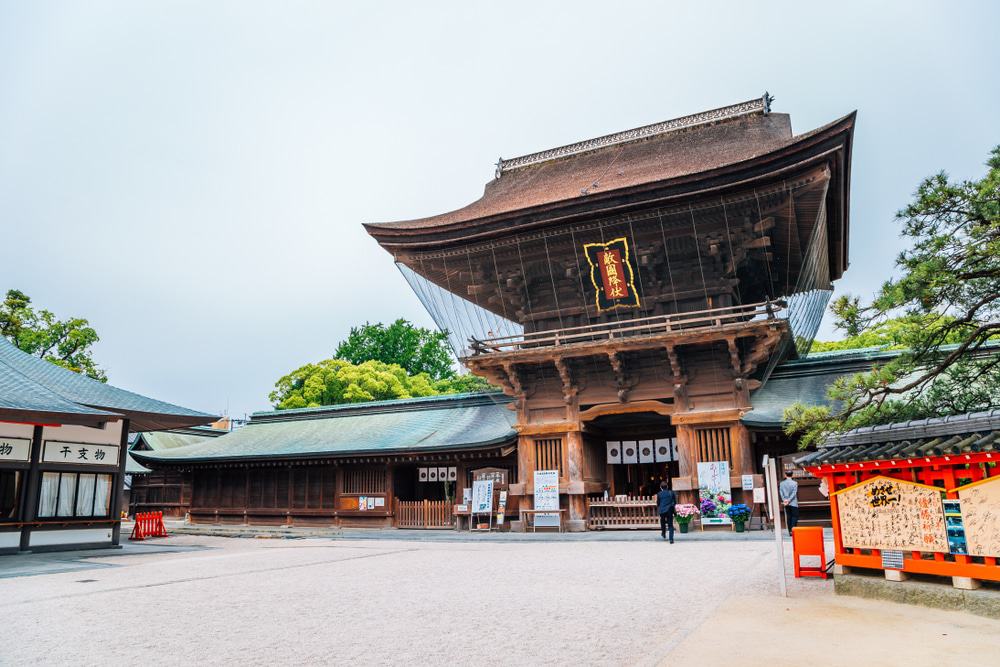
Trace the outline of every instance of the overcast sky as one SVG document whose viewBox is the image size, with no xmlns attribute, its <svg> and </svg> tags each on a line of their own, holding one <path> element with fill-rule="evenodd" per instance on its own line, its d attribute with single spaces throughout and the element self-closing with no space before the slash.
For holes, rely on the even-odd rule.
<svg viewBox="0 0 1000 667">
<path fill-rule="evenodd" d="M 115 385 L 190 407 L 238 415 L 269 407 L 267 395 L 278 377 L 304 363 L 326 358 L 353 324 L 406 318 L 434 326 L 386 254 L 364 232 L 360 223 L 421 217 L 460 207 L 479 197 L 496 160 L 757 97 L 766 90 L 777 97 L 772 109 L 790 114 L 797 134 L 858 110 L 852 171 L 850 268 L 836 289 L 866 294 L 890 274 L 899 243 L 892 217 L 922 177 L 943 168 L 959 178 L 979 176 L 990 146 L 1000 141 L 1000 11 L 998 2 L 662 3 L 556 2 L 453 3 L 215 2 L 58 2 L 0 0 L 0 290 L 17 287 L 60 316 L 86 316 L 102 337 L 95 356 Z M 820 336 L 834 335 L 827 320 Z"/>
</svg>

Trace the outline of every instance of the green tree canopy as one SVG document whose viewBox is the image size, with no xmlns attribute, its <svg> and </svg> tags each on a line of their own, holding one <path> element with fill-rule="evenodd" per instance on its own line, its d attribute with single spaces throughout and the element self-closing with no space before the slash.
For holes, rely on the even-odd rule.
<svg viewBox="0 0 1000 667">
<path fill-rule="evenodd" d="M 27 294 L 15 289 L 9 289 L 0 307 L 0 334 L 23 351 L 75 372 L 81 373 L 102 382 L 107 382 L 107 376 L 96 364 L 92 356 L 92 347 L 100 338 L 86 319 L 74 317 L 63 320 L 57 319 L 53 313 L 45 309 L 36 310 Z"/>
<path fill-rule="evenodd" d="M 434 380 L 425 372 L 410 376 L 402 366 L 371 360 L 356 364 L 340 359 L 327 359 L 314 364 L 307 364 L 279 379 L 269 397 L 277 410 L 406 398 L 489 390 L 491 386 L 480 378 L 468 375 Z"/>
<path fill-rule="evenodd" d="M 337 346 L 334 357 L 359 365 L 372 360 L 400 366 L 410 375 L 425 373 L 435 380 L 439 380 L 455 376 L 451 353 L 448 348 L 446 333 L 415 326 L 401 317 L 389 325 L 367 323 L 359 327 L 352 327 L 347 338 Z"/>
<path fill-rule="evenodd" d="M 835 326 L 849 334 L 846 338 L 836 341 L 814 341 L 809 353 L 876 347 L 888 349 L 903 349 L 914 333 L 914 329 L 943 326 L 955 319 L 950 317 L 905 315 L 891 318 L 873 324 L 867 328 L 859 328 L 852 334 L 852 325 L 845 321 L 842 312 L 857 307 L 858 301 L 856 297 L 842 297 L 831 304 L 831 310 L 836 318 Z M 962 343 L 962 334 L 958 331 L 951 331 L 943 337 L 946 344 Z"/>
<path fill-rule="evenodd" d="M 895 360 L 871 371 L 836 381 L 828 394 L 839 405 L 838 410 L 797 404 L 785 411 L 788 433 L 802 435 L 801 446 L 816 444 L 827 435 L 859 426 L 1000 407 L 1000 354 L 994 342 L 1000 333 L 1000 146 L 991 151 L 986 175 L 981 179 L 952 183 L 943 171 L 921 182 L 911 203 L 896 215 L 909 246 L 895 260 L 899 276 L 884 283 L 867 306 L 857 297 L 841 297 L 832 306 L 838 325 L 850 340 L 881 339 L 904 351 Z"/>
</svg>

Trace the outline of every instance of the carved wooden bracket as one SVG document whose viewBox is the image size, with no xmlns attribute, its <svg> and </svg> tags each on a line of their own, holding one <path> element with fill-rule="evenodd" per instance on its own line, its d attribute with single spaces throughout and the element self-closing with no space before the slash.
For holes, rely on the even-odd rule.
<svg viewBox="0 0 1000 667">
<path fill-rule="evenodd" d="M 754 338 L 751 349 L 744 359 L 741 371 L 741 375 L 745 377 L 750 375 L 758 366 L 762 362 L 769 359 L 784 334 L 784 330 L 780 328 L 771 328 L 763 335 L 759 335 Z"/>
<path fill-rule="evenodd" d="M 615 378 L 618 398 L 620 402 L 626 402 L 628 398 L 628 393 L 631 388 L 628 383 L 621 354 L 617 352 L 609 352 L 608 356 Z"/>
<path fill-rule="evenodd" d="M 515 363 L 508 362 L 502 365 L 502 370 L 507 379 L 507 382 L 512 389 L 512 395 L 515 399 L 519 412 L 524 409 L 527 397 Z"/>
<path fill-rule="evenodd" d="M 554 362 L 562 383 L 563 397 L 567 404 L 573 403 L 579 391 L 579 389 L 574 382 L 572 373 L 566 361 L 561 358 L 557 358 Z"/>
<path fill-rule="evenodd" d="M 742 365 L 738 346 L 734 337 L 727 337 L 726 340 L 730 356 L 731 365 L 735 376 L 738 378 L 743 375 Z"/>
<path fill-rule="evenodd" d="M 675 346 L 669 345 L 664 349 L 666 349 L 668 360 L 673 378 L 675 383 L 680 384 L 686 383 L 686 378 L 684 375 Z"/>
</svg>

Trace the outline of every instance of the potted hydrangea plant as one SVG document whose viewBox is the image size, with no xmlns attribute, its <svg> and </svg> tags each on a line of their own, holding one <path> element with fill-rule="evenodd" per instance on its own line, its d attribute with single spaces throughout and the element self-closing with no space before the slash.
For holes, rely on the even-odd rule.
<svg viewBox="0 0 1000 667">
<path fill-rule="evenodd" d="M 689 524 L 696 514 L 698 514 L 697 506 L 687 503 L 675 505 L 675 516 L 681 533 L 687 533 L 689 528 Z"/>
<path fill-rule="evenodd" d="M 746 504 L 740 503 L 738 504 L 734 504 L 728 508 L 727 513 L 730 518 L 733 522 L 734 526 L 736 532 L 744 532 L 745 528 L 745 523 L 750 516 L 751 512 L 750 508 Z"/>
</svg>

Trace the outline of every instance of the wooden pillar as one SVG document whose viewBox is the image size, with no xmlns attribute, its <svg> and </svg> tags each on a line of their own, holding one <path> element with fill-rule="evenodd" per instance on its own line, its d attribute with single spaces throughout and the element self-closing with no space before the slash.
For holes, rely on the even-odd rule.
<svg viewBox="0 0 1000 667">
<path fill-rule="evenodd" d="M 737 421 L 731 428 L 731 452 L 733 460 L 733 475 L 740 476 L 747 474 L 753 474 L 753 454 L 750 433 L 748 427 Z M 753 496 L 751 491 L 742 491 L 742 485 L 733 485 L 732 494 L 735 502 L 742 502 L 752 507 Z"/>
<path fill-rule="evenodd" d="M 586 529 L 586 500 L 584 480 L 584 444 L 582 431 L 567 431 L 564 440 L 566 446 L 564 458 L 566 467 L 564 473 L 567 484 L 566 488 L 568 505 L 567 530 L 572 531 L 582 531 Z"/>
<path fill-rule="evenodd" d="M 686 503 L 697 503 L 697 490 L 698 486 L 697 469 L 697 448 L 694 429 L 685 424 L 677 425 L 678 471 L 678 477 L 673 479 L 673 487 L 680 501 Z"/>
<path fill-rule="evenodd" d="M 40 493 L 41 474 L 39 467 L 44 426 L 35 426 L 33 430 L 30 458 L 30 467 L 27 472 L 21 499 L 21 521 L 26 523 L 36 520 Z M 31 529 L 28 525 L 23 525 L 21 531 L 19 549 L 23 551 L 29 550 Z"/>
<path fill-rule="evenodd" d="M 121 521 L 120 523 L 121 501 L 124 490 L 124 482 L 126 462 L 128 457 L 128 436 L 130 421 L 124 418 L 121 423 L 121 431 L 119 443 L 119 456 L 118 467 L 114 479 L 114 484 L 110 501 L 110 518 L 115 521 L 112 527 L 112 544 L 116 546 L 120 544 Z"/>
<path fill-rule="evenodd" d="M 533 449 L 534 443 L 534 438 L 530 436 L 520 435 L 518 439 L 517 452 L 519 485 L 523 490 L 521 494 L 526 496 L 533 494 L 534 453 Z"/>
</svg>

